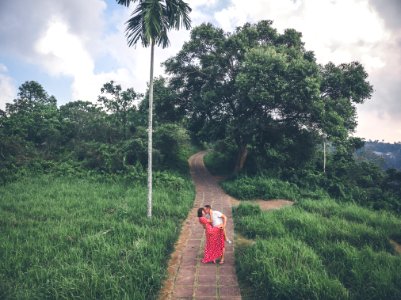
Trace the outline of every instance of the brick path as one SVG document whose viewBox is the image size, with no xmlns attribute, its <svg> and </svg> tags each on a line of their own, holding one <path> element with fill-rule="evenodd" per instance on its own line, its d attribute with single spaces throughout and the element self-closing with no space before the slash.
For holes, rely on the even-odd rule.
<svg viewBox="0 0 401 300">
<path fill-rule="evenodd" d="M 223 299 L 237 300 L 241 299 L 240 291 L 235 270 L 234 260 L 234 233 L 230 199 L 219 186 L 216 179 L 206 170 L 203 161 L 204 152 L 199 152 L 191 157 L 189 161 L 192 178 L 196 186 L 196 196 L 193 207 L 184 223 L 174 252 L 171 257 L 168 269 L 169 277 L 165 282 L 158 299 L 164 300 L 169 299 L 179 300 L 190 299 L 202 300 Z M 203 253 L 205 238 L 203 227 L 199 223 L 196 214 L 198 208 L 206 204 L 210 204 L 213 209 L 220 211 L 228 217 L 227 226 L 227 234 L 229 238 L 233 243 L 231 244 L 226 243 L 225 260 L 225 264 L 221 265 L 217 264 L 203 264 L 200 262 L 203 257 Z"/>
</svg>

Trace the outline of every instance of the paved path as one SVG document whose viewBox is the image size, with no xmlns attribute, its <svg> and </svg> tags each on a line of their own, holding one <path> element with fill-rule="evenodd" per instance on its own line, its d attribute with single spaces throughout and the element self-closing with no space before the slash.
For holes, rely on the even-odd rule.
<svg viewBox="0 0 401 300">
<path fill-rule="evenodd" d="M 230 197 L 219 187 L 217 179 L 210 174 L 205 168 L 203 161 L 204 152 L 200 152 L 192 156 L 189 160 L 191 175 L 196 187 L 196 196 L 193 207 L 183 225 L 181 233 L 174 252 L 171 257 L 168 269 L 169 277 L 165 282 L 162 290 L 159 296 L 161 300 L 171 299 L 178 300 L 190 299 L 203 300 L 221 299 L 240 300 L 241 296 L 235 270 L 234 259 L 234 236 Z M 200 262 L 203 257 L 203 253 L 205 238 L 203 227 L 199 223 L 196 214 L 198 208 L 206 204 L 210 204 L 213 209 L 220 211 L 228 217 L 227 226 L 227 234 L 233 244 L 226 243 L 225 261 L 225 265 L 211 264 L 203 264 Z"/>
</svg>

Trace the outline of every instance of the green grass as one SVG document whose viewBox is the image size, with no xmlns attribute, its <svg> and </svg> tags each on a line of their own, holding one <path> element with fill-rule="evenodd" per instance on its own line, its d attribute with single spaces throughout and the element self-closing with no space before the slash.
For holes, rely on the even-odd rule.
<svg viewBox="0 0 401 300">
<path fill-rule="evenodd" d="M 152 220 L 146 217 L 147 190 L 145 186 L 133 183 L 129 185 L 119 182 L 102 182 L 87 179 L 53 178 L 49 176 L 40 176 L 36 178 L 23 179 L 0 187 L 0 299 L 155 299 L 166 274 L 166 263 L 181 229 L 181 222 L 186 216 L 193 202 L 194 196 L 193 186 L 188 179 L 176 178 L 176 184 L 172 184 L 174 176 L 164 184 L 157 184 L 154 189 Z"/>
<path fill-rule="evenodd" d="M 222 182 L 222 186 L 225 191 L 229 194 L 238 199 L 244 200 L 261 199 L 280 199 L 297 200 L 300 195 L 300 191 L 296 185 L 288 182 L 273 178 L 268 178 L 261 176 L 253 177 L 249 177 L 246 176 L 242 177 L 238 177 L 230 180 L 226 180 Z"/>
<path fill-rule="evenodd" d="M 257 207 L 247 204 L 242 204 L 234 210 L 235 230 L 256 243 L 237 246 L 236 257 L 237 269 L 241 285 L 244 291 L 244 299 L 401 299 L 401 256 L 395 252 L 388 239 L 401 235 L 401 219 L 391 213 L 371 211 L 353 204 L 338 204 L 334 200 L 326 199 L 321 201 L 303 200 L 292 206 L 269 212 L 263 212 Z"/>
</svg>

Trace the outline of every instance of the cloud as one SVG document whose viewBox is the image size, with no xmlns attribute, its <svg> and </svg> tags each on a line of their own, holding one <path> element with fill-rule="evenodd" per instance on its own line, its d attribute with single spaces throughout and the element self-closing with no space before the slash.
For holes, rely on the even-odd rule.
<svg viewBox="0 0 401 300">
<path fill-rule="evenodd" d="M 255 0 L 251 1 L 235 0 L 187 0 L 192 9 L 191 16 L 193 27 L 205 22 L 210 22 L 230 33 L 246 22 L 253 23 L 263 19 L 273 20 L 273 26 L 282 32 L 287 28 L 293 28 L 302 33 L 306 49 L 314 51 L 319 63 L 324 64 L 331 61 L 337 64 L 350 62 L 355 60 L 361 62 L 369 74 L 369 79 L 374 86 L 375 91 L 371 100 L 358 107 L 360 114 L 358 132 L 367 136 L 373 131 L 365 131 L 370 118 L 377 121 L 382 120 L 383 124 L 397 124 L 401 117 L 401 108 L 399 97 L 401 90 L 401 3 L 397 0 L 332 0 L 328 1 L 310 0 Z M 61 99 L 61 102 L 80 99 L 95 101 L 102 85 L 107 81 L 114 80 L 125 88 L 134 87 L 136 91 L 145 92 L 149 77 L 150 50 L 139 46 L 128 48 L 125 37 L 125 23 L 133 9 L 118 5 L 114 0 L 38 0 L 32 1 L 14 0 L 12 1 L 0 1 L 0 56 L 4 64 L 11 66 L 2 57 L 11 57 L 16 60 L 38 66 L 40 71 L 71 87 L 71 95 L 69 99 Z M 181 30 L 170 32 L 171 46 L 165 49 L 156 48 L 155 63 L 155 76 L 163 74 L 161 63 L 178 52 L 189 37 L 189 31 Z M 2 100 L 8 92 L 8 100 L 15 97 L 15 82 L 6 69 L 0 72 L 1 94 Z M 393 140 L 401 140 L 400 133 L 389 126 L 388 130 L 394 134 Z"/>
<path fill-rule="evenodd" d="M 10 99 L 14 99 L 16 96 L 16 91 L 13 79 L 9 76 L 7 74 L 8 70 L 6 66 L 0 63 L 0 108 L 1 110 L 5 110 L 6 103 L 10 103 Z"/>
<path fill-rule="evenodd" d="M 106 3 L 100 0 L 60 0 L 56 1 L 44 0 L 38 0 L 34 2 L 17 0 L 15 1 L 2 1 L 0 5 L 0 39 L 2 43 L 0 54 L 12 56 L 31 64 L 38 65 L 40 69 L 51 76 L 59 78 L 61 82 L 68 82 L 61 79 L 65 77 L 72 78 L 71 93 L 71 99 L 60 99 L 64 102 L 78 99 L 95 101 L 102 85 L 109 80 L 127 79 L 130 73 L 117 66 L 107 72 L 96 70 L 96 60 L 102 53 L 102 44 L 106 27 L 105 15 Z"/>
<path fill-rule="evenodd" d="M 386 113 L 379 113 L 375 111 L 369 111 L 363 110 L 358 112 L 358 127 L 355 135 L 359 137 L 363 138 L 367 140 L 383 140 L 387 142 L 401 142 L 401 119 L 395 119 L 390 116 Z"/>
<path fill-rule="evenodd" d="M 28 59 L 32 57 L 33 46 L 35 42 L 48 28 L 48 19 L 57 18 L 70 25 L 71 32 L 81 37 L 88 42 L 97 38 L 101 33 L 105 24 L 102 18 L 102 14 L 106 8 L 105 2 L 98 0 L 88 0 L 84 1 L 78 0 L 60 0 L 56 1 L 48 0 L 39 0 L 33 1 L 16 0 L 12 1 L 0 1 L 0 39 L 3 44 L 1 49 L 10 53 L 17 54 L 23 59 L 26 55 Z"/>
<path fill-rule="evenodd" d="M 385 0 L 387 1 L 379 0 L 371 0 L 369 1 L 372 6 L 377 12 L 383 16 L 383 20 L 384 20 L 388 27 L 398 30 L 400 29 L 401 25 L 401 2 L 398 0 Z"/>
<path fill-rule="evenodd" d="M 133 10 L 109 1 L 111 6 L 107 7 L 107 2 L 100 0 L 60 0 L 56 1 L 44 0 L 38 0 L 33 3 L 20 0 L 5 2 L 0 3 L 0 38 L 2 42 L 0 53 L 18 57 L 25 62 L 36 65 L 46 73 L 63 81 L 63 77 L 72 78 L 71 91 L 71 99 L 61 99 L 61 104 L 67 101 L 80 99 L 84 100 L 95 101 L 100 92 L 101 85 L 113 79 L 125 89 L 131 87 L 140 92 L 145 92 L 149 76 L 150 49 L 143 48 L 139 43 L 134 47 L 128 48 L 125 36 L 125 23 Z M 174 55 L 188 38 L 189 32 L 184 30 L 177 32 L 170 32 L 170 38 L 173 42 L 169 48 L 156 50 L 154 74 L 158 76 L 164 74 L 160 63 Z M 210 1 L 206 3 L 211 5 L 215 1 Z"/>
</svg>

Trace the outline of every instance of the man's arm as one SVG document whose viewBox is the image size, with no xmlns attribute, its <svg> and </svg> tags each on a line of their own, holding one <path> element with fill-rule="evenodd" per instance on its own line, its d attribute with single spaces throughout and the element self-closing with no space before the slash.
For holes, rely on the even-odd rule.
<svg viewBox="0 0 401 300">
<path fill-rule="evenodd" d="M 223 219 L 223 224 L 219 226 L 222 228 L 225 228 L 226 227 L 227 217 L 223 214 L 221 214 L 221 218 Z"/>
</svg>

